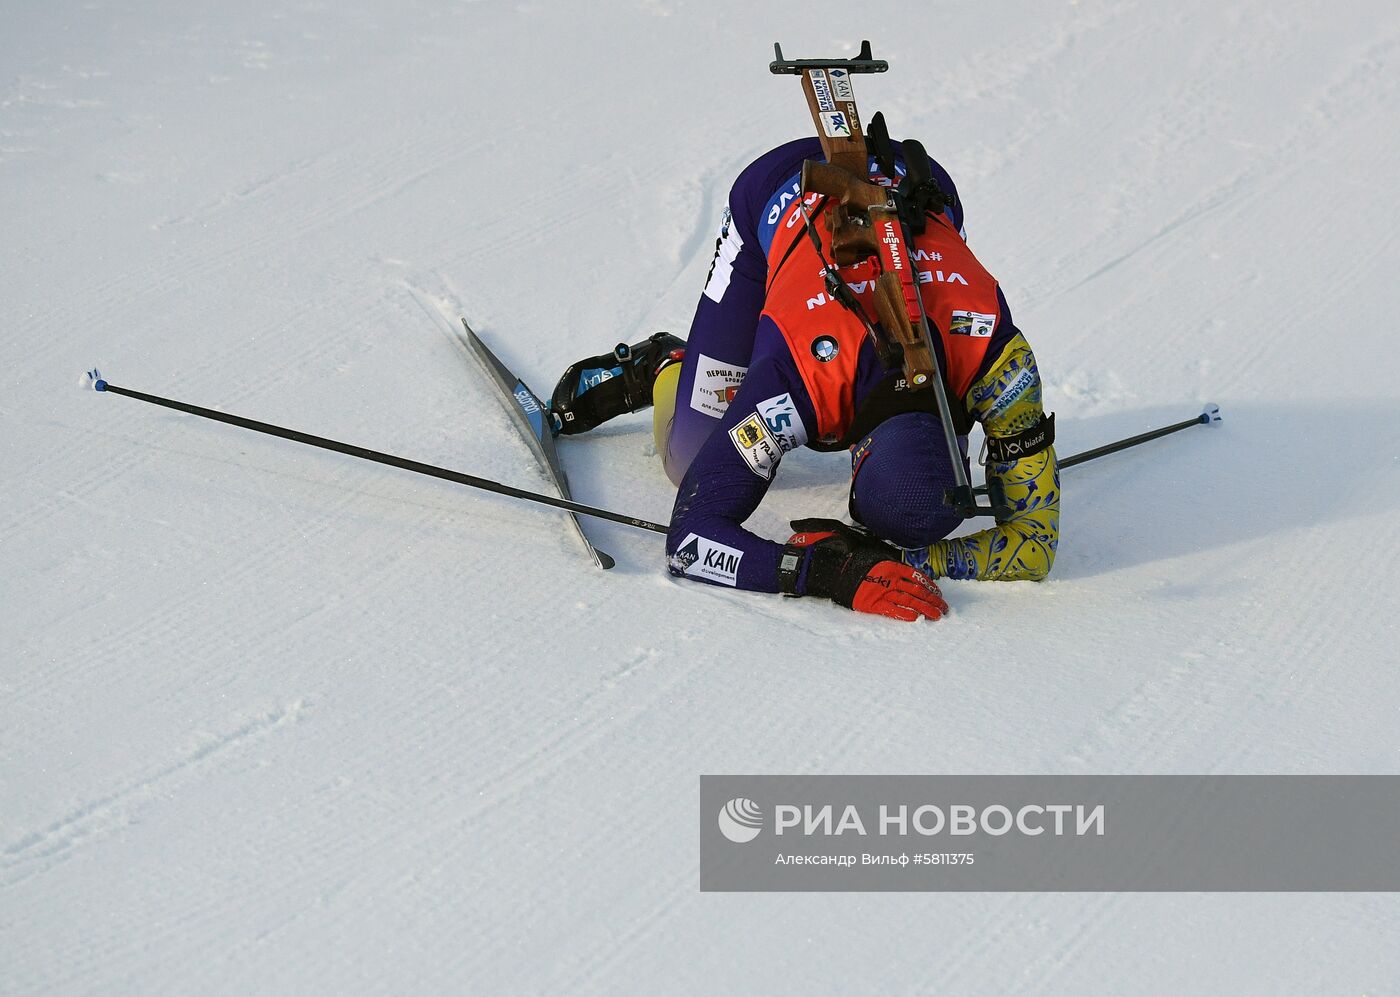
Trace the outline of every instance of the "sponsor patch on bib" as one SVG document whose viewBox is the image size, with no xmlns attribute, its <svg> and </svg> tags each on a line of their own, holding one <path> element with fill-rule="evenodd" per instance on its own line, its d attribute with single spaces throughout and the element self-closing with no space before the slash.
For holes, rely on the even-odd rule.
<svg viewBox="0 0 1400 997">
<path fill-rule="evenodd" d="M 997 315 L 967 311 L 953 311 L 949 330 L 951 335 L 962 335 L 977 338 L 988 338 L 992 336 L 995 327 Z"/>
<path fill-rule="evenodd" d="M 690 533 L 669 560 L 672 572 L 686 576 L 701 578 L 721 584 L 731 586 L 737 586 L 737 575 L 744 551 Z"/>
<path fill-rule="evenodd" d="M 760 415 L 756 411 L 730 430 L 729 435 L 739 454 L 755 473 L 765 480 L 771 480 L 774 467 L 780 458 L 782 452 L 778 441 L 768 429 Z"/>
<path fill-rule="evenodd" d="M 700 353 L 697 357 L 696 373 L 690 401 L 690 408 L 715 418 L 722 418 L 747 372 L 747 368 L 722 362 Z"/>
</svg>

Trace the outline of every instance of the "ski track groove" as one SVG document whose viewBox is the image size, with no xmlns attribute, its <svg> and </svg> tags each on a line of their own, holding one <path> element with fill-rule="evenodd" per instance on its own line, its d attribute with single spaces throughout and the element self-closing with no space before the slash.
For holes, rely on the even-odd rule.
<svg viewBox="0 0 1400 997">
<path fill-rule="evenodd" d="M 1058 976 L 1107 924 L 1117 923 L 1113 918 L 1129 901 L 1133 894 L 1123 893 L 1105 894 L 1078 894 L 1074 899 L 1080 904 L 1082 915 L 1074 920 L 1070 929 L 1053 947 L 1051 951 L 1033 960 L 1032 966 L 1025 968 L 1015 991 L 1021 993 L 1043 993 L 1050 989 Z"/>
<path fill-rule="evenodd" d="M 238 460 L 195 451 L 201 430 L 208 430 L 197 417 L 154 409 L 150 412 L 152 431 L 141 438 L 121 436 L 82 423 L 82 418 L 94 410 L 90 406 L 77 409 L 78 418 L 61 424 L 65 431 L 84 442 L 80 455 L 86 472 L 68 482 L 62 490 L 19 505 L 19 512 L 0 527 L 0 545 L 71 511 L 74 503 L 106 512 L 99 498 L 116 483 L 155 477 L 165 472 L 157 464 L 173 457 L 182 461 L 205 459 L 242 467 Z M 220 399 L 197 399 L 210 407 L 252 418 L 265 418 L 256 404 L 259 399 L 282 395 L 285 382 L 301 378 L 302 372 L 326 351 L 321 337 L 306 337 L 299 348 L 279 357 L 277 369 L 289 373 L 268 377 L 253 369 L 232 377 L 213 378 L 220 386 Z M 207 380 L 198 375 L 224 368 L 241 347 L 230 342 L 222 351 L 215 351 L 182 376 L 182 382 Z M 241 440 L 249 439 L 247 431 L 222 427 L 206 440 L 218 440 L 209 447 L 226 446 L 235 453 Z M 41 458 L 36 468 L 71 466 L 74 450 L 54 447 Z M 118 464 L 104 461 L 111 440 L 126 443 L 124 459 Z M 139 389 L 179 395 L 180 390 L 138 382 Z M 308 304 L 291 317 L 295 320 L 317 313 L 317 308 Z M 350 442 L 393 450 L 393 445 L 356 438 Z M 127 406 L 141 403 L 115 396 L 101 401 Z M 335 436 L 334 428 L 312 427 L 308 431 Z M 267 444 L 273 451 L 294 445 L 278 440 Z M 434 459 L 431 454 L 417 459 Z"/>
<path fill-rule="evenodd" d="M 1318 700 L 1318 689 L 1335 689 L 1339 685 L 1332 679 L 1342 654 L 1336 646 L 1336 633 L 1357 633 L 1378 616 L 1378 599 L 1349 599 L 1336 606 L 1328 621 L 1329 629 L 1319 628 L 1312 617 L 1305 613 L 1289 615 L 1280 645 L 1289 649 L 1286 656 L 1254 665 L 1249 676 L 1235 692 L 1241 700 L 1257 700 L 1260 696 L 1259 689 L 1266 689 L 1272 709 L 1276 710 Z M 1219 744 L 1217 770 L 1252 771 L 1257 767 L 1249 761 L 1255 741 L 1246 739 L 1246 733 L 1238 723 L 1230 725 L 1228 737 Z M 1307 577 L 1311 564 L 1309 544 L 1301 544 L 1292 559 L 1293 570 L 1298 577 Z M 1317 578 L 1313 581 L 1320 586 L 1330 586 L 1331 579 Z M 1298 766 L 1302 771 L 1312 768 L 1305 758 Z M 1391 523 L 1390 536 L 1400 533 Z M 1263 732 L 1250 730 L 1251 735 Z"/>
<path fill-rule="evenodd" d="M 285 561 L 289 549 L 316 539 L 331 530 L 341 530 L 348 510 L 365 502 L 372 505 L 394 500 L 363 495 L 342 480 L 355 472 L 343 467 L 315 485 L 324 486 L 325 496 L 320 501 L 321 512 L 313 519 L 300 525 L 286 545 L 255 548 L 236 560 L 220 560 L 217 572 L 205 580 L 220 590 L 238 591 L 254 579 L 265 575 L 268 565 Z M 198 588 L 182 587 L 176 596 L 161 600 L 160 607 L 154 612 L 129 616 L 125 624 L 103 633 L 103 644 L 113 646 L 160 648 L 187 631 L 190 608 L 208 599 L 208 593 Z M 27 697 L 44 694 L 48 689 L 66 684 L 74 672 L 89 667 L 83 656 L 66 655 L 61 658 L 66 664 L 31 673 L 28 681 L 17 682 L 14 687 L 15 695 Z M 233 502 L 238 497 L 218 491 L 214 500 Z M 205 639 L 217 639 L 223 629 L 217 626 L 206 632 Z M 278 636 L 273 632 L 268 635 L 269 640 Z M 262 472 L 255 469 L 250 478 Z"/>
<path fill-rule="evenodd" d="M 205 763 L 251 743 L 299 721 L 306 705 L 303 701 L 295 701 L 213 736 L 197 747 L 183 753 L 157 771 L 78 806 L 43 828 L 20 835 L 0 851 L 0 868 L 5 874 L 4 889 L 12 889 L 33 876 L 47 872 L 69 857 L 73 851 L 119 831 L 134 822 L 138 812 L 147 804 L 177 789 L 186 776 L 197 774 Z"/>
<path fill-rule="evenodd" d="M 629 951 L 643 945 L 648 938 L 655 935 L 664 922 L 670 920 L 692 889 L 698 889 L 699 867 L 697 862 L 680 873 L 655 883 L 655 891 L 664 899 L 631 916 L 629 925 L 619 934 L 610 935 L 606 944 L 591 950 L 583 958 L 581 967 L 567 972 L 557 989 L 562 992 L 579 993 L 588 992 L 605 993 L 616 992 L 607 985 L 607 978 L 617 979 L 616 969 Z"/>
<path fill-rule="evenodd" d="M 1140 242 L 1102 262 L 1042 300 L 1028 303 L 1036 307 L 1081 289 L 1156 246 L 1194 221 L 1210 218 L 1220 210 L 1233 205 L 1237 209 L 1270 193 L 1277 187 L 1314 168 L 1313 149 L 1317 137 L 1310 122 L 1301 121 L 1266 155 L 1251 162 L 1237 173 L 1196 195 L 1190 204 Z M 1400 47 L 1400 33 L 1393 29 L 1382 38 L 1367 46 L 1362 55 L 1340 74 L 1325 82 L 1313 98 L 1303 101 L 1314 113 L 1339 123 L 1360 117 L 1366 105 L 1348 97 L 1352 90 Z M 1055 273 L 1074 272 L 1082 255 L 1097 253 L 1103 247 L 1097 239 L 1057 258 L 1052 268 Z M 1124 191 L 1130 202 L 1142 197 L 1136 185 Z M 1155 170 L 1164 157 L 1163 151 L 1146 166 Z M 1082 348 L 1085 335 L 1072 343 L 1076 349 Z M 1223 110 L 1204 99 L 1200 106 Z M 1166 134 L 1181 134 L 1181 130 L 1166 128 Z M 1155 120 L 1142 127 L 1157 127 Z"/>
<path fill-rule="evenodd" d="M 160 444 L 170 444 L 168 452 L 189 456 L 178 447 L 179 437 L 201 421 L 197 417 L 147 406 L 151 430 L 139 440 L 113 435 L 102 428 L 85 424 L 83 419 L 96 409 L 89 406 L 74 409 L 73 420 L 57 423 L 65 432 L 85 443 L 79 452 L 85 472 L 68 482 L 62 492 L 71 500 L 89 500 L 114 481 L 148 470 L 164 456 Z M 219 385 L 221 398 L 192 399 L 207 407 L 252 418 L 260 418 L 255 403 L 261 398 L 277 396 L 287 382 L 301 379 L 303 372 L 325 353 L 326 344 L 320 337 L 305 337 L 298 348 L 279 356 L 278 370 L 286 372 L 269 377 L 256 369 L 230 376 L 202 377 L 209 371 L 229 369 L 229 361 L 243 349 L 233 343 L 207 353 L 180 377 L 181 385 L 211 381 Z M 49 496 L 29 504 L 0 529 L 0 543 L 66 510 L 66 503 Z M 41 457 L 33 469 L 37 471 L 72 466 L 74 450 L 56 447 Z M 147 384 L 137 374 L 135 384 L 119 374 L 111 382 L 157 394 L 181 396 L 180 385 Z M 106 462 L 107 448 L 100 437 L 141 445 L 125 448 L 121 463 Z M 102 405 L 141 406 L 142 402 L 114 395 L 100 400 Z M 247 431 L 225 426 L 228 440 L 248 439 Z M 306 318 L 318 310 L 306 305 L 291 318 Z M 132 431 L 145 423 L 134 423 Z"/>
<path fill-rule="evenodd" d="M 209 277 L 256 258 L 270 259 L 274 248 L 292 245 L 306 236 L 355 215 L 472 153 L 469 147 L 403 179 L 401 166 L 418 160 L 440 140 L 432 128 L 405 129 L 414 137 L 394 147 L 393 153 L 366 165 L 359 149 L 345 146 L 344 151 L 311 158 L 312 162 L 330 162 L 331 167 L 321 172 L 305 169 L 306 181 L 318 190 L 345 192 L 319 200 L 313 209 L 277 213 L 287 223 L 191 258 L 187 250 L 174 250 L 161 255 L 139 271 L 122 273 L 98 284 L 84 296 L 36 316 L 31 325 L 42 333 L 31 356 L 42 362 L 35 365 L 45 367 L 53 354 L 69 347 L 62 330 L 86 323 L 89 299 L 101 302 L 104 313 L 121 312 L 143 301 L 182 297 L 180 290 L 192 284 L 207 283 Z M 286 177 L 298 171 L 286 168 L 271 175 L 260 188 L 280 189 Z M 304 203 L 295 191 L 286 192 L 300 204 Z"/>
<path fill-rule="evenodd" d="M 627 708 L 596 709 L 594 705 L 620 688 L 614 680 L 580 698 L 576 711 L 580 716 L 569 721 L 542 741 L 537 749 L 476 787 L 479 800 L 460 817 L 452 820 L 447 826 L 454 831 L 500 808 L 595 745 L 610 733 L 613 727 L 620 727 L 649 712 L 656 700 L 688 681 L 704 666 L 698 661 L 684 668 L 667 672 L 667 679 L 648 689 L 645 701 L 627 697 L 624 690 L 617 693 Z M 625 670 L 635 673 L 642 665 L 655 665 L 662 657 L 655 649 L 634 653 Z"/>
<path fill-rule="evenodd" d="M 429 842 L 444 839 L 455 844 L 470 838 L 470 828 L 517 799 L 545 779 L 560 773 L 606 738 L 653 710 L 655 703 L 675 689 L 690 682 L 704 665 L 698 661 L 685 668 L 667 672 L 666 677 L 647 687 L 645 697 L 637 697 L 635 681 L 624 691 L 614 681 L 584 696 L 573 710 L 576 716 L 545 737 L 537 749 L 473 788 L 473 799 L 463 812 L 414 835 L 413 851 L 433 852 Z M 660 661 L 659 653 L 649 650 L 634 656 L 633 669 Z M 506 925 L 490 925 L 484 931 L 482 944 L 488 944 L 509 929 Z"/>
<path fill-rule="evenodd" d="M 1102 759 L 1112 757 L 1111 774 L 1129 773 L 1142 770 L 1146 762 L 1159 755 L 1167 738 L 1186 727 L 1197 706 L 1188 690 L 1197 684 L 1199 663 L 1177 662 L 1168 672 L 1149 674 L 1136 684 L 1128 695 L 1106 712 L 1095 718 L 1075 746 L 1067 752 L 1065 759 L 1083 772 L 1097 773 L 1104 770 Z M 1127 732 L 1142 728 L 1144 720 L 1150 719 L 1154 736 L 1149 743 L 1132 739 Z M 1166 715 L 1156 713 L 1155 707 L 1162 703 L 1174 705 Z M 1123 751 L 1124 739 L 1135 745 L 1131 750 Z"/>
<path fill-rule="evenodd" d="M 979 62 L 975 73 L 959 73 L 957 89 L 939 90 L 930 95 L 921 92 L 918 99 L 892 94 L 878 106 L 894 109 L 887 117 L 912 118 L 952 111 L 964 106 L 991 101 L 1000 96 L 1015 97 L 1017 91 L 1040 74 L 1057 75 L 1066 71 L 1086 77 L 1088 66 L 1082 69 L 1076 59 L 1067 68 L 1063 59 L 1068 52 L 1119 18 L 1126 16 L 1126 7 L 1104 3 L 1076 8 L 1073 23 L 1018 51 L 1018 59 Z M 1098 47 L 1092 46 L 1088 49 L 1092 58 Z"/>
<path fill-rule="evenodd" d="M 239 184 L 233 189 L 201 203 L 182 213 L 166 216 L 149 223 L 148 228 L 154 231 L 205 224 L 233 208 L 257 206 L 267 192 L 275 194 L 279 188 L 299 178 L 301 174 L 313 171 L 318 164 L 333 156 L 333 153 L 320 153 L 294 160 L 279 170 L 261 173 Z"/>
<path fill-rule="evenodd" d="M 582 958 L 583 967 L 568 972 L 563 989 L 575 992 L 607 992 L 600 979 L 620 963 L 630 950 L 642 945 L 665 928 L 668 921 L 684 909 L 686 897 L 694 890 L 698 890 L 699 864 L 697 860 L 680 872 L 662 881 L 656 891 L 662 898 L 643 914 L 634 916 L 626 929 L 619 934 L 610 934 L 605 945 L 594 948 Z M 856 730 L 849 730 L 833 741 L 831 753 L 836 758 L 846 757 L 846 749 L 855 744 L 868 743 L 866 734 Z M 819 774 L 826 759 L 814 757 L 804 771 Z"/>
<path fill-rule="evenodd" d="M 1308 618 L 1295 618 L 1281 642 L 1290 649 L 1291 668 L 1280 668 L 1281 662 L 1264 663 L 1241 671 L 1225 669 L 1232 681 L 1216 690 L 1211 712 L 1226 716 L 1251 715 L 1251 711 L 1226 708 L 1221 700 L 1256 700 L 1259 687 L 1270 689 L 1270 698 L 1285 706 L 1314 699 L 1314 690 L 1329 683 L 1338 655 L 1326 653 L 1334 631 L 1320 632 Z M 1200 658 L 1193 664 L 1172 668 L 1170 681 L 1146 680 L 1111 715 L 1113 719 L 1096 725 L 1095 733 L 1138 727 L 1149 702 L 1177 702 L 1184 706 L 1172 712 L 1168 723 L 1152 722 L 1153 739 L 1139 739 L 1127 763 L 1111 766 L 1115 773 L 1145 770 L 1168 748 L 1167 755 L 1176 755 L 1177 740 L 1155 735 L 1185 730 L 1187 737 L 1200 738 L 1200 728 L 1186 729 L 1186 719 L 1196 719 L 1197 706 L 1184 689 L 1198 684 L 1204 669 L 1221 670 L 1221 661 Z M 1039 992 L 1053 984 L 1062 971 L 1077 964 L 1075 958 L 1129 901 L 1129 894 L 1087 895 L 1080 902 L 1083 916 L 1076 918 L 1069 933 L 1049 952 L 1027 966 L 1016 992 Z M 1249 759 L 1258 731 L 1230 722 L 1211 748 L 1217 761 L 1206 774 L 1254 771 Z M 952 966 L 954 973 L 964 964 L 983 965 L 992 946 L 1006 933 L 1018 902 L 1009 900 L 983 918 L 982 942 Z M 1334 622 L 1343 633 L 1370 617 L 1373 607 L 1350 603 Z M 1094 754 L 1122 757 L 1121 746 L 1105 735 Z M 1300 552 L 1295 559 L 1300 572 L 1307 567 L 1308 555 Z M 1070 757 L 1088 756 L 1082 745 Z M 1244 664 L 1239 655 L 1231 655 L 1235 664 Z"/>
</svg>

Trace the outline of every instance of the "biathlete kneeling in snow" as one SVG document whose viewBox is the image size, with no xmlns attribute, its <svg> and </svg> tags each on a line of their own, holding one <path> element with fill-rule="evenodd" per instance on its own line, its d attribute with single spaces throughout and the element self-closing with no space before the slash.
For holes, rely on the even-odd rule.
<svg viewBox="0 0 1400 997">
<path fill-rule="evenodd" d="M 803 139 L 776 148 L 749 165 L 733 184 L 710 271 L 686 343 L 662 332 L 643 343 L 575 364 L 560 382 L 551 404 L 561 433 L 581 433 L 616 415 L 655 404 L 654 433 L 668 476 L 679 486 L 667 543 L 670 571 L 678 576 L 755 591 L 826 597 L 853 609 L 908 620 L 939 617 L 948 610 L 934 579 L 1041 580 L 1050 572 L 1057 546 L 1060 496 L 1051 422 L 1044 417 L 1037 363 L 998 286 L 966 246 L 961 206 L 949 174 L 933 161 L 928 165 L 945 198 L 910 249 L 966 468 L 967 432 L 978 421 L 988 440 L 986 473 L 1001 480 L 1010 512 L 991 529 L 949 539 L 963 519 L 943 500 L 955 477 L 931 390 L 911 390 L 900 366 L 886 367 L 871 337 L 873 284 L 881 269 L 874 256 L 837 270 L 854 297 L 840 302 L 829 289 L 830 239 L 822 218 L 827 198 L 801 195 L 801 163 L 824 158 L 817 139 Z M 849 451 L 851 463 L 850 515 L 864 530 L 831 520 L 799 520 L 786 544 L 759 537 L 742 527 L 764 496 L 785 453 L 803 445 L 821 451 Z M 900 179 L 882 177 L 872 157 L 870 182 L 890 187 Z"/>
</svg>

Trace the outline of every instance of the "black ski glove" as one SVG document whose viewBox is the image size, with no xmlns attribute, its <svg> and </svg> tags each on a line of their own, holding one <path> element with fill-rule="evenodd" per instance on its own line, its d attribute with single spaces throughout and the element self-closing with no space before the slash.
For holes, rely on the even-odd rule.
<svg viewBox="0 0 1400 997">
<path fill-rule="evenodd" d="M 806 519 L 791 522 L 795 532 L 786 545 L 780 565 L 780 587 L 785 593 L 825 597 L 847 608 L 913 622 L 921 616 L 936 620 L 949 611 L 934 580 L 901 561 L 898 549 L 859 529 L 831 519 Z"/>
</svg>

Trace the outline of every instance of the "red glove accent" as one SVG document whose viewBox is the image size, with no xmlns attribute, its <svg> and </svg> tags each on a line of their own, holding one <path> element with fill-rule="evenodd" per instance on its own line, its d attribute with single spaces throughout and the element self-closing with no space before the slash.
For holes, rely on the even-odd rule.
<svg viewBox="0 0 1400 997">
<path fill-rule="evenodd" d="M 780 587 L 786 593 L 825 597 L 854 610 L 912 622 L 922 617 L 937 621 L 949 610 L 932 578 L 900 561 L 897 549 L 857 529 L 834 520 L 806 519 L 791 524 L 798 530 L 787 543 L 780 573 Z"/>
<path fill-rule="evenodd" d="M 810 531 L 793 534 L 788 541 L 788 546 L 809 547 L 838 535 L 832 531 Z"/>
<path fill-rule="evenodd" d="M 857 587 L 851 606 L 856 611 L 886 616 L 905 621 L 914 621 L 922 616 L 935 621 L 948 612 L 948 607 L 934 581 L 918 570 L 898 562 L 880 561 L 872 566 Z"/>
</svg>

